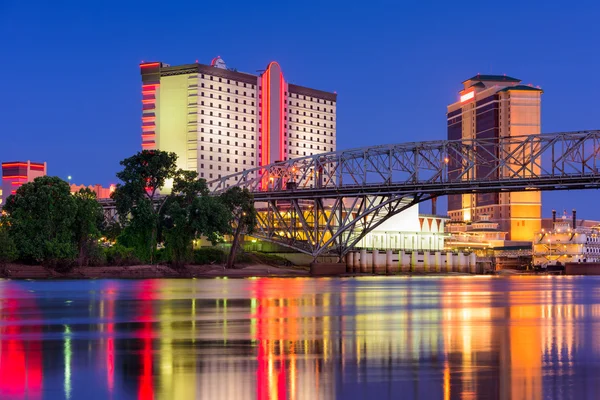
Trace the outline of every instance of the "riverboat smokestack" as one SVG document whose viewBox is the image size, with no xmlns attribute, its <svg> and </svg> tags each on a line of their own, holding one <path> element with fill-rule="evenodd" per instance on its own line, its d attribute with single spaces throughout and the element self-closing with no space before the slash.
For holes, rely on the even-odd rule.
<svg viewBox="0 0 600 400">
<path fill-rule="evenodd" d="M 572 211 L 572 228 L 575 229 L 576 229 L 576 211 L 574 208 Z"/>
<path fill-rule="evenodd" d="M 553 231 L 555 229 L 556 219 L 556 210 L 553 209 L 552 212 L 552 227 Z"/>
</svg>

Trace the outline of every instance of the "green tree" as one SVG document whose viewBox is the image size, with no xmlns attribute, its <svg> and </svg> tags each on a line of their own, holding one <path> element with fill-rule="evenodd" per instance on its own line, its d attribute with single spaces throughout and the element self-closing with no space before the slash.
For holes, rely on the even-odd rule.
<svg viewBox="0 0 600 400">
<path fill-rule="evenodd" d="M 233 267 L 235 257 L 239 244 L 239 238 L 242 233 L 252 233 L 256 225 L 257 219 L 257 213 L 254 204 L 252 193 L 245 189 L 238 187 L 233 187 L 224 192 L 220 197 L 220 201 L 230 210 L 230 223 L 234 228 L 232 229 L 233 237 L 231 249 L 227 262 L 227 268 Z"/>
<path fill-rule="evenodd" d="M 89 189 L 85 188 L 74 194 L 76 209 L 75 218 L 73 224 L 73 230 L 75 242 L 78 250 L 78 265 L 88 265 L 91 254 L 95 253 L 95 249 L 98 245 L 97 241 L 100 236 L 100 231 L 103 221 L 103 210 L 96 198 L 96 194 Z"/>
<path fill-rule="evenodd" d="M 0 218 L 0 267 L 4 267 L 8 263 L 15 261 L 18 257 L 18 253 L 17 248 L 8 231 L 7 218 Z"/>
<path fill-rule="evenodd" d="M 174 180 L 173 190 L 167 201 L 163 210 L 161 224 L 167 253 L 173 265 L 180 266 L 191 260 L 193 240 L 201 236 L 207 237 L 214 245 L 220 240 L 224 234 L 228 233 L 230 228 L 229 221 L 231 217 L 228 209 L 218 198 L 209 196 L 209 190 L 204 179 L 199 179 L 196 172 L 179 170 Z"/>
<path fill-rule="evenodd" d="M 57 177 L 44 176 L 35 179 L 17 189 L 16 194 L 9 196 L 4 207 L 9 217 L 9 232 L 20 254 L 20 258 L 25 261 L 36 262 L 55 268 L 71 267 L 77 253 L 73 229 L 77 208 L 76 200 L 70 193 L 69 184 Z"/>
<path fill-rule="evenodd" d="M 115 242 L 121 234 L 123 230 L 121 224 L 117 221 L 103 221 L 100 231 L 101 231 L 101 235 L 105 237 L 109 242 Z"/>
<path fill-rule="evenodd" d="M 123 245 L 136 248 L 136 255 L 142 260 L 153 262 L 156 249 L 159 215 L 167 197 L 160 197 L 160 189 L 164 187 L 167 180 L 175 177 L 177 171 L 176 162 L 177 154 L 154 150 L 145 150 L 120 162 L 124 169 L 116 174 L 122 183 L 117 185 L 116 189 L 111 196 L 115 201 L 121 223 L 125 228 L 120 238 Z"/>
</svg>

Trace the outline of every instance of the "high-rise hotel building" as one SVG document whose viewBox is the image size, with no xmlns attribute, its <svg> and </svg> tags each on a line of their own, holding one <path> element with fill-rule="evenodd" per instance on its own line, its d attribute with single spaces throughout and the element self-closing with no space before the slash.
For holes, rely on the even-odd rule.
<svg viewBox="0 0 600 400">
<path fill-rule="evenodd" d="M 211 180 L 278 161 L 336 150 L 336 94 L 287 83 L 278 62 L 271 62 L 263 72 L 256 75 L 227 68 L 223 60 L 218 56 L 208 65 L 197 63 L 177 66 L 173 66 L 160 62 L 147 62 L 140 65 L 142 80 L 142 148 L 173 152 L 178 155 L 178 167 L 198 172 L 201 178 Z"/>
<path fill-rule="evenodd" d="M 541 133 L 541 89 L 528 85 L 521 84 L 521 80 L 501 75 L 477 75 L 463 82 L 464 88 L 459 92 L 460 100 L 447 106 L 448 140 L 507 137 L 537 134 Z M 451 221 L 477 221 L 482 214 L 488 215 L 492 221 L 497 222 L 500 230 L 508 233 L 507 239 L 518 241 L 531 241 L 535 232 L 541 230 L 541 193 L 534 191 L 523 192 L 452 195 L 448 196 L 448 210 Z M 453 165 L 451 160 L 448 173 L 459 175 L 460 165 Z M 482 166 L 477 172 L 488 173 Z"/>
</svg>

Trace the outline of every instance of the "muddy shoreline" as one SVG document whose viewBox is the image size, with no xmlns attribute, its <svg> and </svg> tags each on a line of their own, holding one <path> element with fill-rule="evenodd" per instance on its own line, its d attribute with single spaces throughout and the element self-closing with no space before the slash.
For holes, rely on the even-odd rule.
<svg viewBox="0 0 600 400">
<path fill-rule="evenodd" d="M 67 273 L 60 273 L 41 266 L 36 266 L 16 264 L 9 264 L 0 270 L 0 277 L 8 279 L 138 279 L 161 278 L 212 278 L 223 277 L 236 278 L 259 277 L 295 277 L 310 276 L 308 267 L 282 267 L 259 264 L 240 265 L 228 270 L 222 265 L 218 264 L 208 265 L 189 265 L 177 270 L 166 265 L 107 266 L 95 267 L 78 267 Z"/>
</svg>

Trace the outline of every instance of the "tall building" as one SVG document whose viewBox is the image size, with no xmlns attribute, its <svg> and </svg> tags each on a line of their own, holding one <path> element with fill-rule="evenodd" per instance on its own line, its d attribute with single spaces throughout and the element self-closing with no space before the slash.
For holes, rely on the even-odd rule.
<svg viewBox="0 0 600 400">
<path fill-rule="evenodd" d="M 536 134 L 541 133 L 541 89 L 528 85 L 521 84 L 521 80 L 501 75 L 477 75 L 463 82 L 464 88 L 459 92 L 460 100 L 447 106 L 448 140 L 506 137 Z M 477 221 L 480 214 L 489 215 L 491 220 L 499 224 L 499 230 L 509 233 L 507 239 L 518 241 L 531 241 L 534 233 L 541 229 L 541 193 L 532 191 L 515 193 L 496 193 L 452 195 L 448 199 L 448 210 L 451 221 Z M 459 175 L 460 165 L 449 165 L 450 174 Z M 483 166 L 474 173 L 489 174 L 488 170 Z"/>
<path fill-rule="evenodd" d="M 2 163 L 2 193 L 3 197 L 0 202 L 1 205 L 11 194 L 15 194 L 17 189 L 24 184 L 32 181 L 38 177 L 45 176 L 47 173 L 47 167 L 46 163 L 36 163 L 29 161 L 16 161 L 14 162 L 6 162 Z"/>
<path fill-rule="evenodd" d="M 173 66 L 160 62 L 149 62 L 140 64 L 142 80 L 142 148 L 174 152 L 178 155 L 178 168 L 197 171 L 201 177 L 210 180 L 277 161 L 336 150 L 336 94 L 292 84 L 286 81 L 278 62 L 271 62 L 263 72 L 257 75 L 238 71 L 227 67 L 221 58 L 217 57 L 208 65 L 197 63 L 177 66 Z"/>
</svg>

